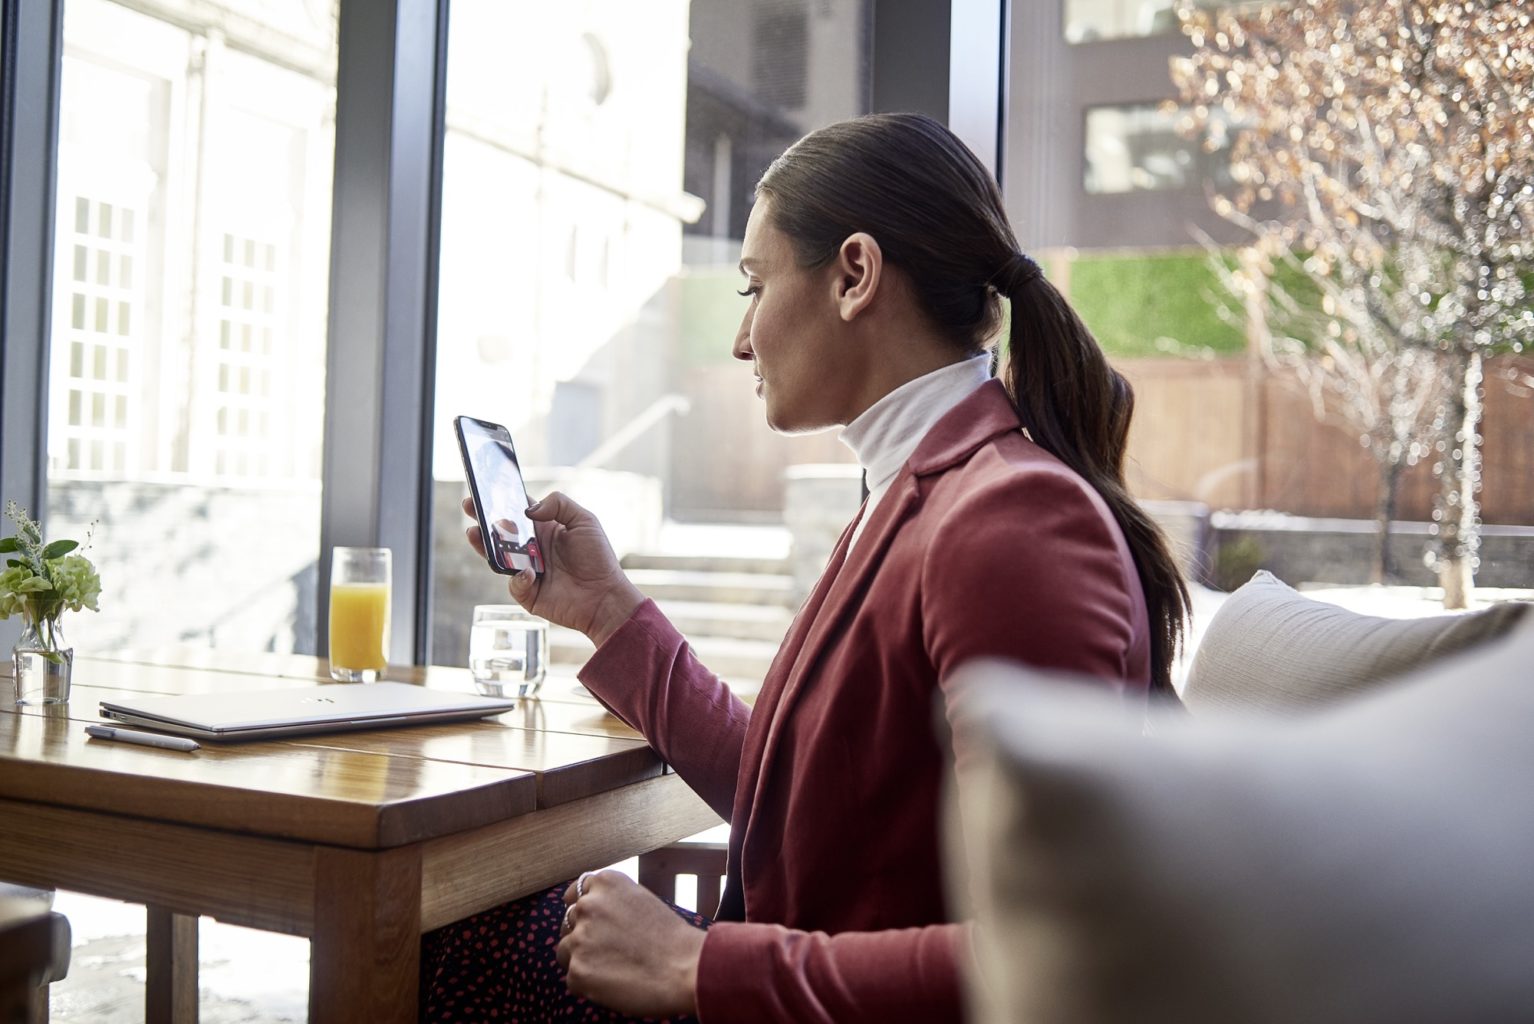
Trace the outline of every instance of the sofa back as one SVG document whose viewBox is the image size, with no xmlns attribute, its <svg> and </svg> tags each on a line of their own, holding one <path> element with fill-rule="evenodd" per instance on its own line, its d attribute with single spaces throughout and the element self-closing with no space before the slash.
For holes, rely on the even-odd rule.
<svg viewBox="0 0 1534 1024">
<path fill-rule="evenodd" d="M 1365 615 L 1306 597 L 1263 570 L 1229 596 L 1210 621 L 1196 652 L 1183 693 L 1184 704 L 1195 714 L 1216 709 L 1290 715 L 1311 712 L 1369 692 L 1391 679 L 1455 653 L 1501 637 L 1529 617 L 1529 602 L 1505 602 L 1474 612 L 1413 619 L 1389 619 Z"/>
</svg>

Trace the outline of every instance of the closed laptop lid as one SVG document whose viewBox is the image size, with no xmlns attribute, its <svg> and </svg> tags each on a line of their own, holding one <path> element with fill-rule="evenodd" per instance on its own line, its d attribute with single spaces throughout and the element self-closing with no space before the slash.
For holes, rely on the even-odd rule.
<svg viewBox="0 0 1534 1024">
<path fill-rule="evenodd" d="M 476 718 L 512 710 L 516 701 L 434 690 L 401 682 L 326 684 L 288 689 L 219 692 L 166 696 L 149 696 L 100 702 L 100 715 L 112 720 L 210 740 L 239 740 Z"/>
</svg>

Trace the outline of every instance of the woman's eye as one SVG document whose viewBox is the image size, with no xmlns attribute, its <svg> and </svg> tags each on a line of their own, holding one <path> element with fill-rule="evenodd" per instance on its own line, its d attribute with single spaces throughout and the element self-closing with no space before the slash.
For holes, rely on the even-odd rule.
<svg viewBox="0 0 1534 1024">
<path fill-rule="evenodd" d="M 757 295 L 760 289 L 756 286 L 752 286 L 738 292 L 736 293 L 743 297 L 751 297 Z"/>
</svg>

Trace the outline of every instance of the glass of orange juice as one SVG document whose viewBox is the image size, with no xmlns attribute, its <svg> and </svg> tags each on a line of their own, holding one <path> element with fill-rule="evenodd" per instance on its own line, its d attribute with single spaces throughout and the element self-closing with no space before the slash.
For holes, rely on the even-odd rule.
<svg viewBox="0 0 1534 1024">
<path fill-rule="evenodd" d="M 390 631 L 390 594 L 392 570 L 392 552 L 385 548 L 337 547 L 333 549 L 329 612 L 330 673 L 334 680 L 346 682 L 375 682 L 387 666 Z"/>
</svg>

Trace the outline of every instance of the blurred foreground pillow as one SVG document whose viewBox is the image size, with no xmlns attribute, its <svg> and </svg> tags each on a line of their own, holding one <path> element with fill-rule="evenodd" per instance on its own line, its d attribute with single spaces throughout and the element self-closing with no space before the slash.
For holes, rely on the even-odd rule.
<svg viewBox="0 0 1534 1024">
<path fill-rule="evenodd" d="M 975 902 L 978 1020 L 992 1024 L 1092 1024 L 1096 1022 L 1383 1024 L 1528 1020 L 1534 1006 L 1534 627 L 1521 630 L 1335 710 L 1301 719 L 1168 715 L 1147 736 L 1101 688 L 998 663 L 973 664 L 960 672 L 955 730 L 966 752 L 958 790 L 957 882 Z"/>
<path fill-rule="evenodd" d="M 1530 603 L 1506 602 L 1475 612 L 1414 619 L 1393 619 L 1368 616 L 1304 596 L 1263 570 L 1231 594 L 1211 619 L 1194 658 L 1183 695 L 1189 709 L 1198 714 L 1213 708 L 1248 709 L 1291 714 L 1315 710 L 1374 689 L 1383 681 L 1508 632 L 1527 617 Z"/>
</svg>

